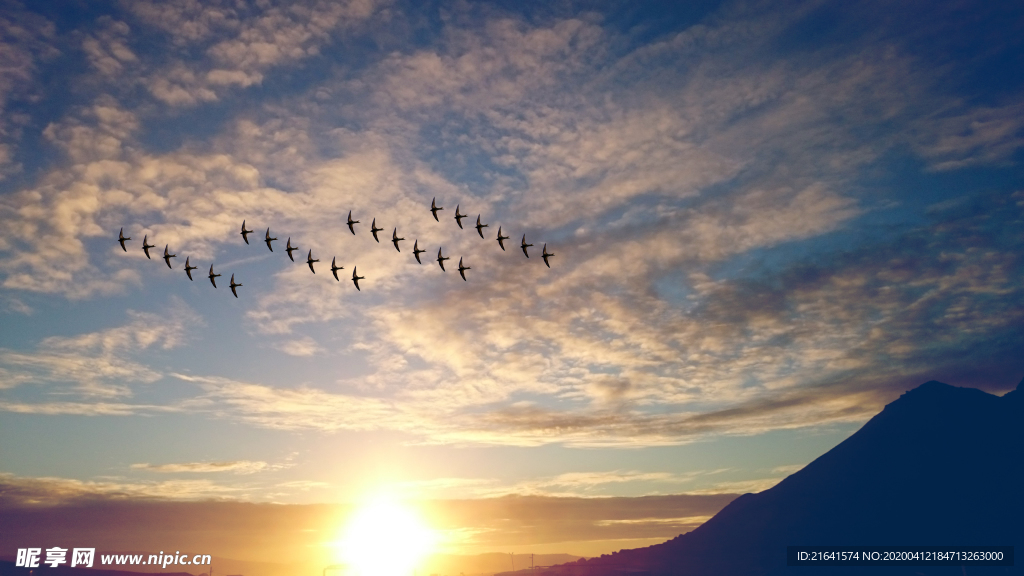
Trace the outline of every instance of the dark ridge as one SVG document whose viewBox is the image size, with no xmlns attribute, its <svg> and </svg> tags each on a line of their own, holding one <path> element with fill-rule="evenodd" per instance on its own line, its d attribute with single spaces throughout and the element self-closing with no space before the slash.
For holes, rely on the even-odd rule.
<svg viewBox="0 0 1024 576">
<path fill-rule="evenodd" d="M 1016 389 L 1007 393 L 1002 397 L 1009 399 L 1014 402 L 1020 402 L 1022 397 L 1024 397 L 1024 379 L 1022 379 L 1020 383 L 1017 385 Z"/>
</svg>

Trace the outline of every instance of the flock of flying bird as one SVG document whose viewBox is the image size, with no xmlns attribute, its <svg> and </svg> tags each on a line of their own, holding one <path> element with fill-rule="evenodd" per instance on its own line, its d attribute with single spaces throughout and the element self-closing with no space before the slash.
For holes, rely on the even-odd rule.
<svg viewBox="0 0 1024 576">
<path fill-rule="evenodd" d="M 457 205 L 454 218 L 460 229 L 464 229 L 461 220 L 469 216 L 460 213 L 460 206 Z M 306 264 L 315 275 L 315 270 L 313 264 L 321 260 L 312 258 L 312 249 L 307 252 Z M 163 257 L 168 267 L 172 269 L 170 259 L 177 256 L 169 252 L 169 245 L 165 245 Z M 480 237 L 484 238 L 483 229 L 490 225 L 481 223 L 481 216 L 478 215 L 475 227 Z M 405 241 L 405 238 L 397 237 L 397 227 L 393 230 L 392 241 L 396 250 L 400 252 L 399 242 Z M 359 281 L 366 278 L 357 274 L 357 267 L 353 267 L 352 280 L 356 288 L 360 290 Z M 445 209 L 436 205 L 436 197 L 431 202 L 431 211 L 435 220 L 439 222 L 437 212 Z M 348 212 L 347 225 L 350 231 L 355 235 L 354 225 L 361 221 L 352 219 L 352 211 Z M 439 248 L 436 260 L 443 271 L 445 271 L 444 261 L 451 259 L 442 255 L 442 248 Z M 502 250 L 505 250 L 504 240 L 508 240 L 509 236 L 503 236 L 501 227 L 498 228 L 497 241 Z M 556 254 L 547 252 L 545 243 L 542 250 L 542 258 L 546 266 L 550 268 L 549 258 Z M 248 246 L 248 235 L 255 231 L 246 229 L 245 220 L 243 220 L 240 233 Z M 420 254 L 427 251 L 418 248 L 418 239 L 414 243 L 413 253 L 417 262 L 421 264 Z M 273 253 L 272 242 L 279 239 L 270 236 L 270 230 L 268 226 L 265 236 L 267 247 Z M 145 235 L 142 248 L 147 257 L 151 259 L 149 250 L 156 246 L 148 244 L 148 235 Z M 371 225 L 371 232 L 375 241 L 380 242 L 377 233 L 385 229 L 376 227 L 375 217 Z M 299 249 L 292 246 L 289 237 L 286 243 L 286 251 L 290 259 L 294 262 L 293 252 Z M 190 257 L 187 257 L 184 269 L 190 280 L 193 280 L 191 271 L 198 268 L 190 265 Z M 234 273 L 230 280 L 230 288 L 234 296 L 238 297 L 236 289 L 244 285 L 235 282 Z M 458 268 L 461 278 L 466 281 L 465 271 L 472 268 L 463 264 L 461 256 Z M 118 240 L 123 250 L 127 252 L 125 242 L 132 238 L 123 236 L 123 226 L 120 231 Z M 222 275 L 215 273 L 211 263 L 208 278 L 216 289 L 216 278 Z M 521 241 L 521 248 L 525 256 L 529 258 L 528 248 L 534 245 L 526 243 L 525 233 Z M 336 257 L 332 259 L 331 270 L 336 280 L 341 281 L 336 272 L 344 267 L 336 266 Z"/>
</svg>

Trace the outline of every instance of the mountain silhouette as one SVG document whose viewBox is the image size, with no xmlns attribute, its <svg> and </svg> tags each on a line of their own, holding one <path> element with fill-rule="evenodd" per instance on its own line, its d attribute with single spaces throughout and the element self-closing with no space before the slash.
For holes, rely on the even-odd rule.
<svg viewBox="0 0 1024 576">
<path fill-rule="evenodd" d="M 736 575 L 885 574 L 942 575 L 1019 573 L 1020 560 L 1013 567 L 942 566 L 882 567 L 787 567 L 787 546 L 812 545 L 960 546 L 964 545 L 1011 546 L 1024 544 L 1024 497 L 1024 381 L 1003 397 L 931 381 L 903 394 L 842 443 L 768 490 L 739 497 L 698 528 L 659 545 L 613 553 L 545 571 L 551 576 L 641 573 L 683 576 Z"/>
<path fill-rule="evenodd" d="M 43 563 L 46 557 L 44 552 L 40 560 L 39 566 L 35 568 L 17 567 L 14 562 L 0 559 L 0 576 L 30 576 L 44 574 L 48 576 L 154 576 L 154 572 L 136 572 L 120 570 L 111 570 L 94 568 L 72 567 L 65 565 L 53 567 Z M 159 576 L 195 576 L 187 572 L 161 572 Z M 207 569 L 202 576 L 208 572 L 210 568 L 203 566 Z M 95 563 L 98 563 L 98 556 Z"/>
</svg>

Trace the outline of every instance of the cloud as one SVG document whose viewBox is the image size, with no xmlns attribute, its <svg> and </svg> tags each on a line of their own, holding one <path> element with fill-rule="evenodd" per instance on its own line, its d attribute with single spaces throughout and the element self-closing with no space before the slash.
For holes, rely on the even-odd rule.
<svg viewBox="0 0 1024 576">
<path fill-rule="evenodd" d="M 758 493 L 773 487 L 784 479 L 784 475 L 779 477 L 755 479 L 729 482 L 720 482 L 708 488 L 695 490 L 688 493 L 696 495 L 731 494 L 742 493 Z"/>
<path fill-rule="evenodd" d="M 901 391 L 958 362 L 946 346 L 968 351 L 1000 342 L 1021 320 L 1003 296 L 1013 294 L 1022 270 L 1009 245 L 998 249 L 1001 224 L 1021 218 L 1017 204 L 994 198 L 961 210 L 933 212 L 936 221 L 881 247 L 868 245 L 821 263 L 763 271 L 761 276 L 714 280 L 698 272 L 688 275 L 694 302 L 683 310 L 673 310 L 648 293 L 649 283 L 624 283 L 614 296 L 578 289 L 582 281 L 541 283 L 537 289 L 553 306 L 508 288 L 496 314 L 494 297 L 482 302 L 457 291 L 407 310 L 393 304 L 373 306 L 363 312 L 373 319 L 359 343 L 374 371 L 334 392 L 308 386 L 285 388 L 221 378 L 178 376 L 203 388 L 207 409 L 257 426 L 293 430 L 390 430 L 407 432 L 425 443 L 602 446 L 672 445 L 716 435 L 752 435 L 774 430 L 863 422 Z M 846 211 L 847 206 L 812 189 L 793 195 L 795 210 L 822 204 Z M 579 489 L 587 477 L 565 477 L 522 489 Z M 958 334 L 957 341 L 933 350 L 927 332 Z M 776 228 L 794 233 L 815 220 L 806 213 Z M 757 202 L 732 208 L 729 213 L 758 212 Z M 961 247 L 960 251 L 924 249 L 929 244 Z M 988 246 L 986 253 L 974 255 L 974 245 Z M 449 313 L 456 302 L 461 313 L 454 320 Z M 504 287 L 501 277 L 494 280 L 497 294 Z M 636 275 L 664 273 L 653 267 Z M 978 294 L 1000 295 L 994 299 L 975 299 Z"/>
<path fill-rule="evenodd" d="M 171 36 L 172 43 L 183 46 L 208 39 L 218 32 L 237 30 L 241 24 L 238 14 L 231 4 L 219 2 L 200 2 L 196 0 L 175 0 L 164 2 L 141 1 L 130 3 L 129 8 L 138 17 L 147 24 L 158 28 Z"/>
<path fill-rule="evenodd" d="M 199 385 L 205 392 L 203 399 L 214 403 L 211 411 L 236 417 L 245 422 L 273 429 L 296 430 L 310 429 L 327 431 L 342 430 L 373 430 L 385 428 L 398 429 L 415 428 L 417 419 L 411 414 L 385 399 L 330 393 L 309 388 L 285 389 L 213 377 L 196 377 L 174 373 L 176 378 Z"/>
<path fill-rule="evenodd" d="M 102 481 L 85 481 L 74 479 L 51 477 L 22 477 L 0 471 L 0 483 L 3 487 L 2 507 L 55 506 L 94 501 L 186 500 L 229 498 L 237 495 L 242 489 L 218 485 L 206 480 L 173 480 L 160 482 Z"/>
<path fill-rule="evenodd" d="M 218 97 L 214 89 L 210 88 L 204 78 L 181 62 L 177 62 L 159 71 L 146 81 L 147 88 L 155 98 L 170 106 L 193 106 L 205 102 L 217 101 Z"/>
<path fill-rule="evenodd" d="M 38 74 L 41 66 L 59 54 L 59 50 L 54 46 L 56 29 L 53 23 L 38 15 L 25 10 L 21 4 L 9 3 L 0 16 L 0 181 L 20 171 L 22 167 L 16 160 L 16 153 L 25 125 L 29 123 L 29 116 L 23 112 L 11 109 L 12 104 L 20 104 L 38 98 L 39 92 Z"/>
<path fill-rule="evenodd" d="M 314 339 L 308 337 L 304 337 L 300 339 L 290 340 L 283 342 L 278 345 L 278 349 L 290 355 L 300 357 L 309 357 L 325 351 Z"/>
<path fill-rule="evenodd" d="M 133 395 L 129 383 L 150 383 L 162 378 L 161 374 L 133 359 L 137 353 L 151 348 L 172 349 L 181 345 L 186 339 L 185 325 L 201 321 L 189 309 L 179 302 L 170 318 L 150 314 L 129 311 L 130 323 L 117 327 L 70 337 L 52 336 L 42 340 L 35 351 L 28 352 L 0 349 L 0 362 L 7 366 L 5 381 L 20 385 L 28 383 L 56 384 L 62 387 L 70 383 L 70 388 L 57 388 L 63 393 L 72 392 L 86 397 L 111 399 Z M 52 402 L 38 405 L 7 402 L 2 403 L 4 409 L 17 412 L 119 414 L 134 410 L 156 408 L 151 406 L 137 406 L 102 401 L 94 405 L 75 402 Z"/>
<path fill-rule="evenodd" d="M 96 34 L 87 36 L 82 43 L 82 48 L 85 52 L 90 63 L 104 76 L 113 77 L 125 74 L 127 66 L 138 62 L 138 56 L 128 47 L 127 42 L 131 29 L 126 23 L 114 20 L 108 16 L 103 16 L 98 21 L 99 29 Z"/>
<path fill-rule="evenodd" d="M 665 525 L 677 530 L 687 528 L 691 529 L 707 521 L 712 516 L 691 516 L 679 518 L 646 518 L 619 520 L 607 520 L 599 521 L 595 524 L 599 526 L 634 525 Z"/>
<path fill-rule="evenodd" d="M 793 2 L 794 11 L 755 5 L 727 6 L 697 25 L 643 43 L 591 17 L 526 19 L 490 11 L 447 21 L 434 42 L 394 50 L 354 67 L 341 66 L 259 105 L 230 106 L 208 136 L 186 132 L 180 144 L 154 145 L 152 126 L 185 113 L 99 92 L 47 125 L 43 135 L 66 156 L 29 186 L 0 200 L 3 288 L 84 299 L 142 288 L 140 236 L 202 261 L 222 255 L 242 219 L 346 267 L 340 282 L 295 266 L 270 272 L 271 286 L 254 293 L 244 316 L 256 333 L 285 336 L 275 346 L 294 357 L 356 352 L 367 359 L 367 373 L 340 383 L 253 382 L 227 377 L 181 376 L 201 387 L 206 408 L 254 425 L 287 430 L 400 430 L 426 442 L 627 446 L 689 442 L 712 434 L 756 434 L 767 430 L 863 421 L 911 380 L 944 369 L 989 346 L 1004 364 L 1020 317 L 1012 306 L 1021 272 L 1014 244 L 985 218 L 1012 230 L 1020 210 L 997 202 L 930 213 L 921 229 L 877 233 L 873 223 L 896 212 L 866 188 L 863 175 L 889 171 L 887 159 L 903 145 L 934 170 L 1005 165 L 1020 146 L 1017 104 L 972 105 L 942 86 L 958 68 L 917 68 L 913 51 L 900 39 L 805 47 L 792 54 L 778 46 L 814 7 Z M 133 74 L 162 102 L 199 107 L 308 61 L 375 15 L 379 6 L 361 3 L 242 6 L 181 1 L 129 4 L 130 13 L 92 23 L 80 37 L 92 74 Z M 124 352 L 52 341 L 31 352 L 5 351 L 6 382 L 63 379 L 115 396 L 127 394 L 123 380 L 151 381 L 161 375 Z M 471 263 L 470 283 L 408 258 L 370 240 L 364 228 L 372 221 Z M 454 203 L 514 237 L 509 251 L 431 220 L 425 208 L 436 195 L 450 216 Z M 335 340 L 294 335 L 304 323 L 329 330 L 333 321 L 352 330 Z M 156 59 L 135 40 L 155 28 L 169 55 Z M 523 258 L 513 244 L 524 233 L 535 245 L 532 259 Z M 551 270 L 538 263 L 535 249 L 546 244 L 556 255 Z M 111 240 L 123 225 L 134 247 L 125 255 Z M 340 225 L 350 209 L 362 221 L 353 237 Z M 355 266 L 366 279 L 359 293 L 346 280 Z M 78 410 L 80 405 L 55 403 L 47 410 Z"/>
<path fill-rule="evenodd" d="M 193 186 L 257 189 L 258 173 L 250 166 L 234 163 L 224 156 L 197 157 L 192 155 L 155 157 L 137 153 L 132 146 L 139 124 L 137 117 L 109 97 L 102 97 L 90 106 L 79 109 L 74 116 L 48 126 L 44 134 L 64 149 L 73 164 L 69 168 L 59 168 L 42 178 L 38 186 L 2 199 L 0 218 L 5 224 L 0 245 L 8 254 L 0 267 L 6 274 L 4 288 L 47 293 L 61 293 L 76 299 L 125 291 L 125 287 L 142 283 L 138 271 L 125 266 L 125 261 L 94 261 L 86 243 L 93 237 L 108 237 L 122 226 L 135 247 L 144 235 L 154 242 L 186 243 L 189 238 L 204 238 L 204 242 L 195 242 L 199 257 L 209 254 L 205 238 L 218 220 L 230 218 L 230 212 L 211 215 L 206 210 L 219 203 L 217 199 L 204 199 L 183 193 Z M 174 217 L 176 203 L 163 195 L 184 195 L 185 211 L 198 210 L 208 214 L 194 226 L 161 236 L 159 227 L 133 226 L 126 214 L 145 219 L 145 214 L 165 210 L 168 217 Z M 235 204 L 237 200 L 223 196 L 222 201 Z M 138 256 L 135 248 L 128 257 Z"/>
<path fill-rule="evenodd" d="M 172 406 L 147 404 L 108 402 L 104 401 L 62 402 L 57 401 L 39 402 L 22 402 L 0 401 L 0 410 L 15 413 L 45 415 L 51 416 L 60 415 L 95 416 L 125 416 L 143 413 L 171 412 L 180 410 Z"/>
<path fill-rule="evenodd" d="M 1010 163 L 1015 152 L 1024 146 L 1024 104 L 1010 104 L 997 107 L 961 108 L 921 120 L 913 144 L 921 155 L 929 161 L 931 171 L 945 171 L 976 165 Z"/>
<path fill-rule="evenodd" d="M 191 106 L 219 99 L 219 94 L 232 87 L 248 87 L 262 82 L 267 72 L 281 65 L 299 62 L 319 54 L 321 48 L 333 40 L 332 35 L 348 29 L 372 16 L 379 6 L 372 0 L 352 0 L 344 2 L 293 2 L 281 6 L 265 3 L 253 6 L 215 2 L 206 3 L 185 0 L 172 2 L 133 2 L 127 6 L 141 22 L 167 34 L 172 44 L 195 51 L 201 48 L 206 58 L 172 60 L 170 64 L 152 71 L 143 82 L 155 98 L 172 106 Z"/>
<path fill-rule="evenodd" d="M 237 474 L 251 474 L 259 472 L 276 470 L 284 467 L 280 465 L 271 465 L 264 461 L 256 461 L 239 460 L 235 461 L 203 462 L 158 464 L 140 463 L 132 464 L 131 468 L 135 470 L 141 470 L 160 473 L 207 473 L 230 472 Z"/>
<path fill-rule="evenodd" d="M 116 481 L 88 482 L 58 478 L 33 478 L 2 474 L 0 480 L 0 517 L 8 529 L 5 536 L 12 542 L 28 541 L 52 533 L 57 523 L 70 540 L 88 536 L 100 549 L 160 549 L 160 541 L 174 540 L 183 549 L 200 549 L 219 557 L 244 557 L 257 562 L 288 562 L 289 566 L 318 557 L 320 545 L 326 548 L 337 539 L 338 526 L 356 509 L 349 505 L 270 505 L 232 501 L 232 497 L 246 492 L 203 481 L 133 483 Z M 716 513 L 734 499 L 736 495 L 673 495 L 635 498 L 557 498 L 533 496 L 451 500 L 405 500 L 443 536 L 443 545 L 468 554 L 513 548 L 519 552 L 554 547 L 606 552 L 628 544 L 622 540 L 644 538 L 655 544 L 694 528 L 703 519 Z M 486 564 L 489 558 L 441 558 L 430 559 L 437 563 Z M 156 537 L 150 528 L 157 523 L 163 528 Z M 196 535 L 196 523 L 205 527 L 201 535 Z"/>
<path fill-rule="evenodd" d="M 477 500 L 446 500 L 424 503 L 421 508 L 428 517 L 435 518 L 436 527 L 444 531 L 462 527 L 474 527 L 472 534 L 462 533 L 461 550 L 472 551 L 492 550 L 496 547 L 561 543 L 563 547 L 574 541 L 604 541 L 623 538 L 659 538 L 663 541 L 683 531 L 690 531 L 733 499 L 735 495 L 675 495 L 632 498 L 555 498 L 539 496 L 510 496 Z"/>
<path fill-rule="evenodd" d="M 790 475 L 802 469 L 806 464 L 797 464 L 795 465 L 790 465 L 780 466 L 774 467 L 771 471 L 775 473 Z"/>
<path fill-rule="evenodd" d="M 569 472 L 552 476 L 533 478 L 509 483 L 493 478 L 471 478 L 445 477 L 388 484 L 381 489 L 399 494 L 405 498 L 421 500 L 453 498 L 491 498 L 512 495 L 524 496 L 528 495 L 565 498 L 592 497 L 606 497 L 612 494 L 615 485 L 632 484 L 632 490 L 639 494 L 657 494 L 683 491 L 683 486 L 703 476 L 717 473 L 722 471 L 695 471 L 684 474 L 675 474 L 663 472 L 645 472 L 633 470 L 614 470 L 610 471 Z"/>
</svg>

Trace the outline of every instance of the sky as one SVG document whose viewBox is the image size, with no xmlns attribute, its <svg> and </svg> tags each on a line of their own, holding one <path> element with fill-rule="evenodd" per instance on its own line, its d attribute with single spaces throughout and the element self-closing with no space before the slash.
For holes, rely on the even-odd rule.
<svg viewBox="0 0 1024 576">
<path fill-rule="evenodd" d="M 1010 2 L 686 2 L 122 1 L 4 2 L 0 11 L 0 508 L 46 511 L 64 506 L 147 505 L 217 500 L 220 505 L 345 506 L 382 491 L 438 510 L 475 509 L 445 524 L 447 551 L 528 551 L 591 554 L 662 541 L 697 524 L 740 493 L 765 490 L 837 444 L 904 391 L 932 379 L 1002 394 L 1021 381 L 1024 338 L 1024 6 Z M 488 524 L 491 507 L 521 498 L 549 504 L 503 514 L 521 527 L 569 502 L 587 522 L 542 535 Z M 650 510 L 640 504 L 655 496 L 677 498 Z M 450 258 L 443 272 L 435 260 L 438 247 Z"/>
</svg>

